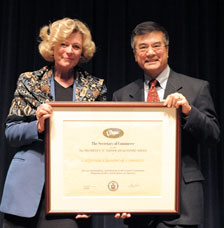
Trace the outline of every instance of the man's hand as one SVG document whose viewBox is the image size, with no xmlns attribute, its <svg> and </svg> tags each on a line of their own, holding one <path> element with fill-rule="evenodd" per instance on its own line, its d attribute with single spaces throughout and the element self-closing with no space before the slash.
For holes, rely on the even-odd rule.
<svg viewBox="0 0 224 228">
<path fill-rule="evenodd" d="M 126 212 L 122 213 L 116 213 L 114 217 L 117 219 L 121 218 L 124 219 L 132 217 L 131 216 L 131 214 L 129 213 L 124 213 Z"/>
<path fill-rule="evenodd" d="M 168 95 L 164 102 L 164 106 L 171 107 L 179 108 L 181 105 L 182 109 L 182 113 L 186 114 L 184 115 L 189 115 L 190 111 L 191 111 L 191 107 L 188 102 L 186 98 L 180 93 L 175 93 Z"/>
</svg>

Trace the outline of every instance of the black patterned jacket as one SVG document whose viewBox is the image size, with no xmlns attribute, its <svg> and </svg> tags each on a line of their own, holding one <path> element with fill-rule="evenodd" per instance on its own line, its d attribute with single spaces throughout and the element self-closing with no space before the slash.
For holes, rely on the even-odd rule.
<svg viewBox="0 0 224 228">
<path fill-rule="evenodd" d="M 45 66 L 39 70 L 31 72 L 22 73 L 19 77 L 16 90 L 14 94 L 14 98 L 11 105 L 8 117 L 8 120 L 20 120 L 25 118 L 27 120 L 31 118 L 33 120 L 38 106 L 43 103 L 47 100 L 52 101 L 52 95 L 50 94 L 51 88 L 51 78 L 53 74 L 53 66 Z M 77 102 L 88 101 L 86 102 L 99 101 L 106 101 L 106 97 L 107 89 L 104 83 L 104 80 L 93 76 L 79 67 L 75 67 L 76 77 L 75 97 Z"/>
</svg>

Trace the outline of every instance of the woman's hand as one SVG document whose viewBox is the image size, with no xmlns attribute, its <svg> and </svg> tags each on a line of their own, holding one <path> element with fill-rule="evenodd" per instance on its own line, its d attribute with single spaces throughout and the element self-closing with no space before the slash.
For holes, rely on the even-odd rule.
<svg viewBox="0 0 224 228">
<path fill-rule="evenodd" d="M 45 120 L 51 116 L 52 114 L 52 108 L 49 104 L 45 103 L 43 104 L 41 104 L 37 109 L 36 113 L 36 117 L 38 121 L 37 126 L 38 132 L 41 133 L 45 130 Z"/>
<path fill-rule="evenodd" d="M 84 218 L 86 219 L 91 217 L 91 215 L 83 214 L 77 214 L 75 218 L 77 219 Z"/>
</svg>

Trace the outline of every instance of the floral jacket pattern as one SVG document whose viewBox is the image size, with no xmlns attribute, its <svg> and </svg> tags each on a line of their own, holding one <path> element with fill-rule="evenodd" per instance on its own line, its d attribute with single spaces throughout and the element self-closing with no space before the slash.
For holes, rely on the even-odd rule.
<svg viewBox="0 0 224 228">
<path fill-rule="evenodd" d="M 47 100 L 52 101 L 52 95 L 50 94 L 51 88 L 51 78 L 53 74 L 53 66 L 45 66 L 39 70 L 31 72 L 22 73 L 19 77 L 17 83 L 17 87 L 14 94 L 8 117 L 8 120 L 27 120 L 27 121 L 35 119 L 36 110 L 39 105 L 43 103 Z M 106 101 L 106 97 L 107 89 L 104 83 L 104 80 L 93 76 L 79 67 L 75 67 L 76 76 L 75 83 L 76 83 L 75 92 L 76 101 L 78 102 L 87 101 L 85 102 L 100 101 Z"/>
</svg>

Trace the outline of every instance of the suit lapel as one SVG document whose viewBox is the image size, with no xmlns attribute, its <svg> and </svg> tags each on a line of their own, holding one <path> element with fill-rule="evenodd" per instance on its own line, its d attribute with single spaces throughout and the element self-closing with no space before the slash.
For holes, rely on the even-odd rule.
<svg viewBox="0 0 224 228">
<path fill-rule="evenodd" d="M 139 79 L 134 82 L 132 87 L 129 91 L 129 95 L 130 101 L 144 101 L 144 83 L 143 79 Z"/>
<path fill-rule="evenodd" d="M 76 92 L 75 90 L 76 97 L 76 101 L 90 101 L 88 102 L 94 101 L 99 97 L 103 84 L 104 80 L 102 79 L 91 76 L 90 74 L 85 71 L 81 71 L 80 69 L 77 70 L 76 85 Z"/>
<path fill-rule="evenodd" d="M 181 81 L 180 82 L 180 77 L 177 76 L 179 75 L 175 72 L 171 70 L 170 73 L 167 83 L 164 95 L 164 100 L 169 94 L 177 92 L 183 87 Z"/>
<path fill-rule="evenodd" d="M 27 88 L 26 95 L 23 97 L 26 97 L 26 99 L 33 99 L 33 101 L 35 104 L 37 100 L 38 102 L 36 107 L 45 102 L 47 98 L 50 102 L 52 100 L 51 97 L 50 92 L 51 88 L 50 81 L 53 72 L 52 69 L 46 66 L 37 71 L 32 72 L 32 77 L 29 76 L 30 73 L 26 73 L 26 80 L 24 81 L 24 85 L 25 83 Z M 28 83 L 28 79 L 32 79 L 32 82 Z M 29 96 L 27 91 L 29 91 L 30 95 Z"/>
<path fill-rule="evenodd" d="M 166 87 L 164 95 L 164 100 L 169 94 L 173 93 L 178 92 L 183 86 L 177 73 L 171 70 L 170 69 L 170 73 Z M 144 83 L 143 78 L 136 80 L 129 93 L 130 102 L 131 101 L 144 101 Z"/>
</svg>

